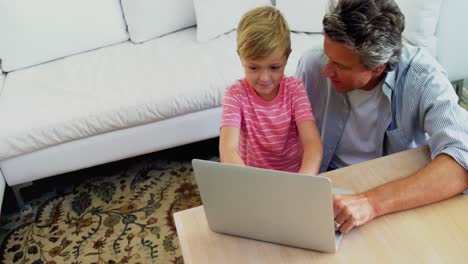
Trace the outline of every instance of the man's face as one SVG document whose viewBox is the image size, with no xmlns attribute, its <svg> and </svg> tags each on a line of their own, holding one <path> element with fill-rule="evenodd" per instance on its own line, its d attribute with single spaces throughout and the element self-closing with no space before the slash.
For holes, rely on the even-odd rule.
<svg viewBox="0 0 468 264">
<path fill-rule="evenodd" d="M 328 58 L 328 61 L 323 70 L 323 75 L 330 79 L 336 90 L 340 93 L 346 93 L 356 89 L 371 90 L 380 82 L 382 73 L 384 67 L 379 67 L 373 70 L 369 70 L 360 62 L 359 55 L 354 51 L 346 47 L 341 43 L 333 41 L 325 35 L 324 44 L 324 51 Z"/>
</svg>

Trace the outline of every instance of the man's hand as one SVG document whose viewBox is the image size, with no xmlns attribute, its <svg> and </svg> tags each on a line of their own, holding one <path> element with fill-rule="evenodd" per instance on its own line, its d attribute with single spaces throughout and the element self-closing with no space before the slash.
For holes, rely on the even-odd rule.
<svg viewBox="0 0 468 264">
<path fill-rule="evenodd" d="M 340 225 L 339 229 L 342 233 L 346 233 L 356 226 L 360 226 L 368 222 L 377 217 L 390 213 L 397 212 L 429 204 L 446 199 L 461 193 L 468 188 L 468 171 L 461 166 L 451 157 L 445 154 L 441 154 L 436 157 L 423 168 L 412 175 L 378 186 L 363 193 L 354 195 L 341 195 L 335 194 L 333 197 L 333 202 L 335 221 Z"/>
<path fill-rule="evenodd" d="M 347 233 L 353 228 L 365 224 L 377 216 L 374 209 L 371 205 L 368 198 L 362 194 L 352 195 L 343 195 L 333 194 L 333 206 L 334 212 L 335 222 L 341 226 L 337 229 L 343 233 Z"/>
</svg>

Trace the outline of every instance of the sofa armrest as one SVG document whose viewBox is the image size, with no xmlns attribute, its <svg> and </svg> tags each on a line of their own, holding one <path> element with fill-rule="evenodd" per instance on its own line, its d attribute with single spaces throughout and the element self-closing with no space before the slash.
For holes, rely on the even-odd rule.
<svg viewBox="0 0 468 264">
<path fill-rule="evenodd" d="M 450 81 L 456 81 L 468 78 L 468 52 L 466 45 L 468 42 L 468 20 L 466 16 L 468 8 L 468 1 L 464 0 L 444 0 L 441 7 L 439 20 L 436 32 L 437 42 L 437 52 L 436 57 L 439 62 L 446 70 Z"/>
</svg>

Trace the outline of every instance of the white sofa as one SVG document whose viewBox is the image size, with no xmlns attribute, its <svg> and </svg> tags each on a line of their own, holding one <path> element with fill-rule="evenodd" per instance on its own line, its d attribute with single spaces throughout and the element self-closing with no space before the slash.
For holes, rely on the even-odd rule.
<svg viewBox="0 0 468 264">
<path fill-rule="evenodd" d="M 0 205 L 4 181 L 18 194 L 20 187 L 42 178 L 218 136 L 221 110 L 220 105 L 225 86 L 242 77 L 242 71 L 236 52 L 236 35 L 234 29 L 241 14 L 255 5 L 269 4 L 268 0 L 43 0 L 0 0 L 0 56 L 3 71 L 0 75 Z M 406 40 L 416 45 L 426 46 L 445 68 L 451 81 L 459 81 L 468 77 L 468 53 L 462 44 L 468 43 L 468 34 L 459 34 L 459 30 L 468 27 L 464 14 L 468 8 L 468 2 L 461 0 L 399 0 L 407 21 Z M 321 21 L 326 8 L 326 0 L 311 1 L 297 0 L 277 0 L 277 6 L 288 19 L 292 33 L 292 51 L 285 74 L 293 75 L 301 53 L 310 48 L 320 48 L 322 44 Z"/>
</svg>

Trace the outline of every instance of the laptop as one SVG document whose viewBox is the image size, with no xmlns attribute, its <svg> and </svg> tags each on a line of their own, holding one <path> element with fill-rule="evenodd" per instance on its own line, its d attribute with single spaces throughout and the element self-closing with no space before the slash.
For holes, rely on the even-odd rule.
<svg viewBox="0 0 468 264">
<path fill-rule="evenodd" d="M 210 161 L 194 159 L 192 163 L 196 180 L 200 193 L 208 224 L 212 231 L 300 248 L 332 253 L 336 252 L 342 237 L 341 233 L 335 231 L 332 198 L 332 185 L 330 179 L 320 176 L 314 176 L 249 167 L 239 166 Z M 335 189 L 339 193 L 353 193 L 349 191 Z"/>
</svg>

